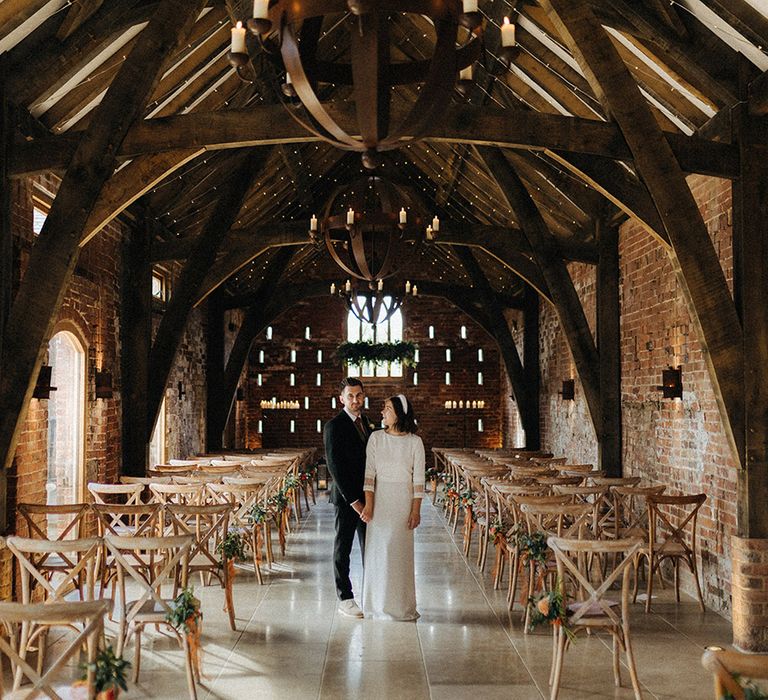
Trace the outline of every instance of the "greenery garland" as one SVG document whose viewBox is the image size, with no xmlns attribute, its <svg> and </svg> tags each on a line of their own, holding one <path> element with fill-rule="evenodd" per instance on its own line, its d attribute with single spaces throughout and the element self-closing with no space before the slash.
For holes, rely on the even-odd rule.
<svg viewBox="0 0 768 700">
<path fill-rule="evenodd" d="M 238 530 L 233 529 L 228 532 L 226 537 L 217 545 L 216 550 L 221 556 L 221 561 L 223 565 L 227 560 L 232 559 L 237 561 L 241 561 L 245 559 L 245 555 L 246 541 L 242 533 Z"/>
<path fill-rule="evenodd" d="M 116 691 L 120 689 L 127 691 L 126 671 L 131 667 L 131 663 L 116 655 L 111 645 L 98 652 L 94 663 L 84 663 L 79 666 L 83 674 L 81 680 L 87 680 L 88 671 L 94 671 L 94 689 L 97 694 L 113 689 Z"/>
<path fill-rule="evenodd" d="M 188 587 L 183 589 L 175 599 L 171 602 L 171 612 L 167 613 L 166 620 L 178 630 L 183 630 L 187 633 L 191 633 L 190 624 L 190 620 L 194 625 L 197 621 L 197 617 L 201 616 L 200 609 L 200 601 L 193 594 L 193 590 Z"/>
<path fill-rule="evenodd" d="M 353 366 L 360 366 L 366 363 L 377 365 L 383 365 L 387 363 L 399 362 L 406 366 L 415 366 L 417 346 L 412 342 L 405 341 L 390 343 L 375 343 L 367 341 L 345 342 L 337 346 L 336 355 L 339 360 Z"/>
</svg>

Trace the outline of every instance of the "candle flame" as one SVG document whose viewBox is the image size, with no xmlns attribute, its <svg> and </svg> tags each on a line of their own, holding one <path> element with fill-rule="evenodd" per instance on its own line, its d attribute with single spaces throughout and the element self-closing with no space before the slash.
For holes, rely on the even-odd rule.
<svg viewBox="0 0 768 700">
<path fill-rule="evenodd" d="M 240 21 L 239 20 L 236 24 L 236 28 L 239 29 L 243 28 L 242 27 L 242 22 Z"/>
<path fill-rule="evenodd" d="M 505 25 L 509 25 L 510 23 L 509 17 L 504 17 L 503 24 Z"/>
</svg>

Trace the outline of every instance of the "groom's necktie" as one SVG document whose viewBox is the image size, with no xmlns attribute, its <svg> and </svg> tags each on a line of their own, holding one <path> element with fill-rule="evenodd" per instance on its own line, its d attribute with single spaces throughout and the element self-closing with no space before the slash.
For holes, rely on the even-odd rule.
<svg viewBox="0 0 768 700">
<path fill-rule="evenodd" d="M 361 419 L 358 415 L 354 422 L 356 428 L 363 442 L 366 442 L 367 438 L 367 434 Z"/>
</svg>

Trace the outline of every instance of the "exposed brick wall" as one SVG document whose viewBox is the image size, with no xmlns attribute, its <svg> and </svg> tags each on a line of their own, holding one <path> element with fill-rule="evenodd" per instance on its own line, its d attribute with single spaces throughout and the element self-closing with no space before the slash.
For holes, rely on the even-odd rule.
<svg viewBox="0 0 768 700">
<path fill-rule="evenodd" d="M 735 533 L 736 467 L 724 434 L 702 349 L 677 280 L 664 248 L 636 223 L 630 220 L 621 227 L 619 244 L 620 266 L 623 451 L 625 473 L 668 485 L 668 494 L 706 492 L 709 498 L 700 512 L 699 538 L 704 595 L 708 606 L 727 612 L 730 606 L 730 536 Z M 597 446 L 583 394 L 561 327 L 552 306 L 541 304 L 540 339 L 542 381 L 541 406 L 542 446 L 576 462 L 597 463 Z M 730 182 L 699 176 L 688 178 L 724 269 L 728 283 L 732 286 L 731 199 Z M 569 270 L 593 331 L 595 320 L 595 270 L 587 265 L 571 264 Z M 681 365 L 684 391 L 683 400 L 663 400 L 656 387 L 661 383 L 662 368 Z M 563 402 L 558 394 L 563 378 L 576 377 L 576 399 L 572 402 Z M 685 589 L 694 592 L 692 579 L 684 572 L 681 577 Z"/>
<path fill-rule="evenodd" d="M 502 373 L 498 348 L 489 335 L 462 312 L 440 300 L 418 297 L 403 304 L 404 338 L 419 345 L 418 386 L 413 386 L 413 369 L 406 369 L 404 378 L 363 378 L 369 400 L 368 414 L 377 422 L 383 399 L 404 392 L 412 401 L 419 420 L 420 431 L 428 451 L 433 446 L 500 446 L 502 442 Z M 237 408 L 239 423 L 237 434 L 245 436 L 243 446 L 320 445 L 322 436 L 317 432 L 317 419 L 323 423 L 342 409 L 331 407 L 344 371 L 333 355 L 337 346 L 344 338 L 346 308 L 340 300 L 329 297 L 300 303 L 272 323 L 272 341 L 260 334 L 252 346 L 247 369 L 246 406 Z M 260 400 L 298 400 L 302 407 L 297 410 L 260 410 Z M 445 410 L 446 400 L 485 400 L 485 410 Z M 445 371 L 451 372 L 451 386 L 445 386 Z M 263 421 L 264 435 L 256 433 L 259 419 Z M 477 371 L 483 371 L 483 386 L 478 386 Z M 445 348 L 452 350 L 451 362 L 446 362 Z M 290 350 L 296 350 L 296 364 L 290 362 Z M 483 419 L 483 433 L 477 430 L 477 418 Z M 435 328 L 435 339 L 429 339 L 429 325 Z M 467 328 L 467 339 L 461 339 L 461 325 Z M 290 419 L 295 420 L 295 433 L 289 433 Z M 296 386 L 288 385 L 291 372 L 295 375 Z M 478 349 L 484 350 L 483 363 L 478 362 Z M 304 397 L 309 397 L 309 410 L 304 409 Z M 322 364 L 317 361 L 317 351 L 322 350 Z M 310 340 L 304 338 L 307 325 L 310 329 Z M 315 384 L 318 372 L 321 376 L 322 386 Z M 259 352 L 264 351 L 264 364 L 259 362 Z M 258 374 L 262 376 L 262 387 L 258 386 Z"/>
</svg>

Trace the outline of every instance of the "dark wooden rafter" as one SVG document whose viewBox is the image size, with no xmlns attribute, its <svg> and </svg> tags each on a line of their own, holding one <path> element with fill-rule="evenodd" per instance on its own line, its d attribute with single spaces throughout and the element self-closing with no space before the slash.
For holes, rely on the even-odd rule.
<svg viewBox="0 0 768 700">
<path fill-rule="evenodd" d="M 425 139 L 442 142 L 517 148 L 549 149 L 602 156 L 618 160 L 631 160 L 633 156 L 617 126 L 611 123 L 522 110 L 514 111 L 488 107 L 476 108 L 470 105 L 447 106 L 444 119 L 427 132 Z M 203 148 L 207 150 L 284 143 L 314 142 L 319 140 L 286 117 L 284 108 L 278 104 L 212 112 L 201 112 L 144 120 L 134 125 L 118 152 L 122 159 L 170 150 Z M 730 178 L 738 175 L 738 150 L 734 145 L 663 131 L 665 138 L 684 171 Z M 59 171 L 67 165 L 79 139 L 79 134 L 65 134 L 18 145 L 9 174 L 18 177 L 47 170 Z M 354 119 L 353 110 L 346 105 L 333 103 L 326 107 L 344 125 Z"/>
<path fill-rule="evenodd" d="M 619 236 L 618 228 L 597 217 L 596 222 L 596 236 L 600 253 L 596 279 L 596 326 L 597 344 L 600 361 L 599 371 L 601 410 L 603 418 L 603 433 L 598 448 L 598 466 L 610 477 L 622 477 L 622 457 L 621 354 L 620 300 L 619 294 L 620 280 L 619 250 L 618 246 Z"/>
<path fill-rule="evenodd" d="M 221 443 L 223 433 L 227 423 L 235 397 L 237 387 L 253 340 L 270 318 L 265 314 L 278 282 L 296 252 L 288 248 L 279 252 L 267 271 L 263 280 L 254 294 L 254 302 L 246 311 L 244 317 L 234 341 L 225 365 L 221 369 L 219 384 L 214 390 L 208 405 L 207 420 L 207 430 L 208 440 L 217 445 Z M 223 334 L 223 327 L 218 331 Z"/>
<path fill-rule="evenodd" d="M 64 20 L 57 31 L 56 38 L 63 42 L 66 39 L 100 8 L 105 0 L 74 0 L 67 12 Z"/>
<path fill-rule="evenodd" d="M 538 396 L 530 394 L 521 360 L 519 354 L 502 309 L 496 301 L 492 287 L 472 252 L 466 248 L 459 248 L 456 252 L 473 283 L 484 309 L 492 324 L 494 337 L 499 347 L 514 394 L 523 427 L 526 433 L 535 432 L 539 422 L 538 405 Z"/>
<path fill-rule="evenodd" d="M 644 228 L 666 246 L 669 246 L 669 238 L 653 202 L 644 183 L 639 180 L 618 162 L 595 156 L 588 156 L 551 151 L 547 151 L 547 155 L 592 186 L 596 190 L 601 193 L 629 216 L 640 222 Z"/>
<path fill-rule="evenodd" d="M 555 242 L 525 187 L 500 150 L 482 147 L 478 150 L 489 171 L 493 175 L 528 239 L 536 261 L 546 282 L 578 372 L 598 440 L 602 437 L 602 423 L 600 405 L 599 372 L 599 359 L 594 340 L 589 328 L 584 311 L 564 262 L 557 254 Z"/>
<path fill-rule="evenodd" d="M 265 156 L 259 148 L 243 156 L 226 183 L 218 185 L 223 191 L 207 221 L 204 229 L 195 240 L 192 250 L 179 279 L 175 284 L 171 297 L 155 337 L 150 356 L 150 385 L 149 389 L 148 426 L 153 426 L 160 408 L 166 385 L 191 310 L 198 296 L 200 286 L 207 271 L 213 263 L 220 245 L 236 219 L 253 180 L 254 175 L 260 168 Z"/>
<path fill-rule="evenodd" d="M 25 417 L 39 367 L 46 349 L 45 345 L 68 282 L 77 262 L 80 241 L 89 215 L 103 187 L 115 168 L 115 157 L 130 126 L 139 115 L 163 68 L 165 61 L 189 32 L 204 2 L 184 2 L 180 0 L 162 0 L 95 113 L 94 118 L 79 142 L 42 230 L 33 249 L 29 264 L 14 302 L 6 329 L 0 378 L 0 448 L 5 468 L 11 465 L 21 424 Z"/>
<path fill-rule="evenodd" d="M 700 212 L 679 164 L 640 93 L 599 21 L 583 0 L 543 0 L 543 4 L 592 86 L 621 130 L 633 155 L 638 172 L 644 181 L 655 204 L 671 242 L 670 255 L 694 322 L 698 329 L 725 429 L 737 458 L 743 460 L 744 426 L 742 331 L 719 260 Z"/>
<path fill-rule="evenodd" d="M 768 236 L 766 232 L 768 217 L 768 147 L 768 134 L 765 119 L 750 114 L 748 103 L 743 103 L 733 110 L 734 142 L 739 143 L 743 156 L 743 175 L 733 184 L 734 297 L 743 329 L 745 415 L 744 420 L 744 453 L 738 475 L 737 535 L 749 538 L 768 538 L 768 440 L 768 289 L 765 283 L 765 272 L 768 267 Z"/>
<path fill-rule="evenodd" d="M 7 175 L 7 167 L 11 150 L 13 133 L 9 105 L 6 99 L 6 63 L 0 55 L 0 359 L 3 355 L 3 333 L 10 313 L 12 299 L 14 262 L 13 247 L 13 236 L 11 222 L 11 182 Z M 0 472 L 0 533 L 5 533 L 8 526 L 7 497 L 7 472 L 3 468 Z"/>
</svg>

